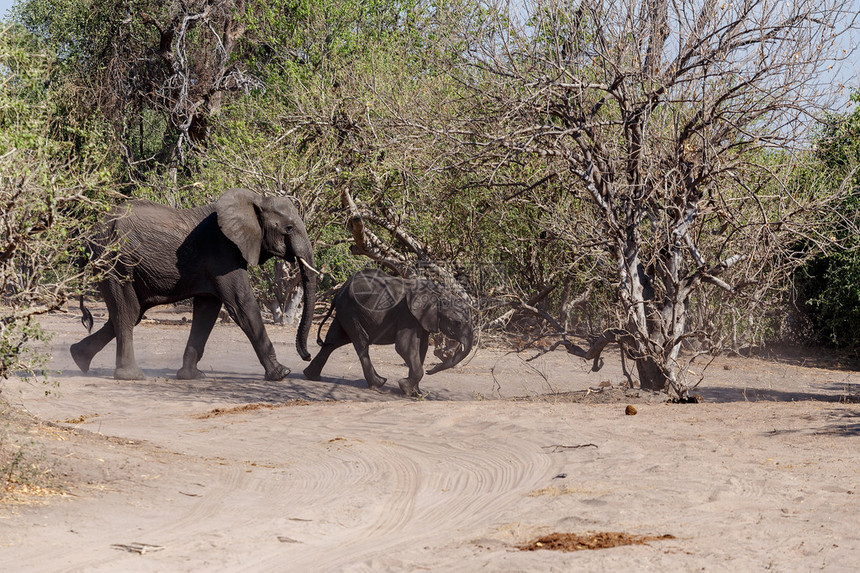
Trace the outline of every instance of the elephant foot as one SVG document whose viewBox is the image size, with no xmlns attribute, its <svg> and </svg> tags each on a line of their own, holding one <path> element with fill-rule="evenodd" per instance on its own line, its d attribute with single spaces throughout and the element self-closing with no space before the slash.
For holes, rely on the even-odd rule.
<svg viewBox="0 0 860 573">
<path fill-rule="evenodd" d="M 400 380 L 399 379 L 398 384 L 405 396 L 410 397 L 420 397 L 418 382 L 411 382 L 408 378 L 404 378 Z"/>
<path fill-rule="evenodd" d="M 321 370 L 316 369 L 312 366 L 309 366 L 303 370 L 303 374 L 306 379 L 313 381 L 321 381 Z"/>
<path fill-rule="evenodd" d="M 370 389 L 377 392 L 381 392 L 382 387 L 384 386 L 388 379 L 382 377 L 378 377 L 373 380 L 368 380 L 368 385 Z"/>
<path fill-rule="evenodd" d="M 278 363 L 275 368 L 266 371 L 265 380 L 270 381 L 278 381 L 284 379 L 292 371 L 288 368 Z"/>
<path fill-rule="evenodd" d="M 87 373 L 93 356 L 85 353 L 80 342 L 71 345 L 70 349 L 70 353 L 75 363 L 83 373 Z"/>
<path fill-rule="evenodd" d="M 117 380 L 145 380 L 146 377 L 142 369 L 137 366 L 131 367 L 120 367 L 115 369 L 114 374 L 114 378 Z"/>
<path fill-rule="evenodd" d="M 177 371 L 177 380 L 188 380 L 201 379 L 206 378 L 206 375 L 196 367 L 188 367 L 190 368 L 183 367 Z"/>
</svg>

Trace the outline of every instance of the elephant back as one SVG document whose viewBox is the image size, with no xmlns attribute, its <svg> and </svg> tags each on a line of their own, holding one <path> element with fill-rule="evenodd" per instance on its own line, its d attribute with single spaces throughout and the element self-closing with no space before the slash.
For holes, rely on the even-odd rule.
<svg viewBox="0 0 860 573">
<path fill-rule="evenodd" d="M 391 276 L 381 271 L 373 269 L 360 271 L 353 275 L 344 287 L 344 294 L 364 311 L 373 314 L 389 312 L 404 300 L 405 288 L 403 279 Z"/>
<path fill-rule="evenodd" d="M 211 205 L 186 209 L 177 209 L 144 199 L 135 199 L 116 206 L 107 214 L 99 228 L 99 234 L 113 239 L 126 238 L 133 240 L 136 236 L 157 234 L 163 236 L 164 241 L 178 244 L 185 240 L 189 233 L 208 215 L 215 211 Z"/>
<path fill-rule="evenodd" d="M 126 274 L 136 268 L 142 276 L 175 275 L 177 265 L 176 260 L 178 252 L 189 236 L 213 210 L 211 206 L 207 206 L 188 209 L 174 209 L 149 200 L 139 199 L 122 203 L 110 211 L 94 231 L 89 243 L 92 258 L 103 266 L 112 267 L 115 263 L 117 273 Z"/>
</svg>

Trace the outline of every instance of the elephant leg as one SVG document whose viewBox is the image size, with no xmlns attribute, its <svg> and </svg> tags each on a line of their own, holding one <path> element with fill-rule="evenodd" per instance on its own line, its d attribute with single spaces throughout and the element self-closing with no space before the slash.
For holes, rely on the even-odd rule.
<svg viewBox="0 0 860 573">
<path fill-rule="evenodd" d="M 335 317 L 328 331 L 324 342 L 315 358 L 311 362 L 303 371 L 304 376 L 308 379 L 318 381 L 322 370 L 333 351 L 351 342 L 349 335 L 343 328 L 339 320 Z"/>
<path fill-rule="evenodd" d="M 376 372 L 369 355 L 370 337 L 361 325 L 358 320 L 354 320 L 344 329 L 349 333 L 360 362 L 365 379 L 370 389 L 376 390 L 380 390 L 387 380 Z"/>
<path fill-rule="evenodd" d="M 422 367 L 425 360 L 429 345 L 429 333 L 425 332 L 420 339 L 420 344 L 419 353 L 420 363 Z"/>
<path fill-rule="evenodd" d="M 290 373 L 290 369 L 278 362 L 273 345 L 265 329 L 258 303 L 252 292 L 247 272 L 243 270 L 230 273 L 225 281 L 218 285 L 220 297 L 231 316 L 247 336 L 265 370 L 265 379 L 272 381 L 280 380 L 284 378 Z"/>
<path fill-rule="evenodd" d="M 380 390 L 387 380 L 376 372 L 369 355 L 369 343 L 362 341 L 353 341 L 353 345 L 358 356 L 364 375 L 369 387 L 374 390 Z"/>
<path fill-rule="evenodd" d="M 206 376 L 196 367 L 202 357 L 207 340 L 217 320 L 222 304 L 218 298 L 210 296 L 198 296 L 193 298 L 193 312 L 191 330 L 184 353 L 182 366 L 177 373 L 177 378 L 181 380 L 198 379 Z"/>
<path fill-rule="evenodd" d="M 79 342 L 71 345 L 70 352 L 76 364 L 83 373 L 87 373 L 89 369 L 91 361 L 95 355 L 99 352 L 111 341 L 115 338 L 113 322 L 109 319 L 99 330 L 89 335 Z"/>
<path fill-rule="evenodd" d="M 116 366 L 113 377 L 118 380 L 145 380 L 145 374 L 136 362 L 133 343 L 133 328 L 141 318 L 141 307 L 132 284 L 115 281 L 100 284 L 116 338 Z"/>
<path fill-rule="evenodd" d="M 426 355 L 427 343 L 426 334 L 422 338 L 409 329 L 403 329 L 397 332 L 395 340 L 395 349 L 400 356 L 404 359 L 409 369 L 409 373 L 407 377 L 399 380 L 398 384 L 406 396 L 419 396 L 419 390 L 418 385 L 424 374 L 422 350 Z"/>
</svg>

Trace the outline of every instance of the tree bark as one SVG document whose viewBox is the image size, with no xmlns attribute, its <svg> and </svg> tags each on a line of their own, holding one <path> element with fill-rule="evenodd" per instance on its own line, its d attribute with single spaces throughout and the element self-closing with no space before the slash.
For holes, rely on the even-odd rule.
<svg viewBox="0 0 860 573">
<path fill-rule="evenodd" d="M 669 390 L 669 379 L 666 375 L 663 369 L 659 367 L 652 357 L 643 357 L 635 361 L 641 389 L 664 392 Z"/>
</svg>

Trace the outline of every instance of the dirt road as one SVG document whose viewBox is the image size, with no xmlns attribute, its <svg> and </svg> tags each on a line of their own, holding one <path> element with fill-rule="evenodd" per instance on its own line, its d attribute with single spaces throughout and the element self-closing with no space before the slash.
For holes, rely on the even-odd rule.
<svg viewBox="0 0 860 573">
<path fill-rule="evenodd" d="M 0 571 L 693 571 L 855 571 L 860 558 L 860 381 L 857 372 L 754 359 L 718 359 L 701 389 L 705 404 L 668 406 L 649 396 L 622 393 L 620 364 L 610 354 L 601 373 L 588 373 L 589 364 L 558 351 L 532 362 L 501 351 L 481 351 L 465 366 L 423 379 L 423 401 L 367 391 L 351 348 L 337 350 L 318 383 L 302 379 L 291 328 L 269 327 L 281 360 L 296 371 L 283 382 L 266 382 L 249 344 L 236 326 L 218 324 L 201 363 L 208 379 L 188 382 L 174 379 L 188 332 L 187 316 L 165 311 L 135 330 L 138 359 L 150 379 L 134 383 L 112 380 L 113 346 L 98 355 L 88 376 L 79 374 L 68 355 L 68 345 L 85 334 L 73 314 L 48 317 L 44 324 L 57 334 L 51 344 L 54 388 L 14 379 L 3 384 L 3 398 L 50 424 L 39 427 L 24 439 L 31 451 L 42 451 L 64 493 L 0 507 Z M 571 552 L 518 550 L 518 546 L 549 532 L 614 532 L 674 538 L 609 549 Z M 395 381 L 405 369 L 390 347 L 374 352 L 377 370 Z M 624 415 L 627 403 L 636 406 L 637 415 Z"/>
</svg>

